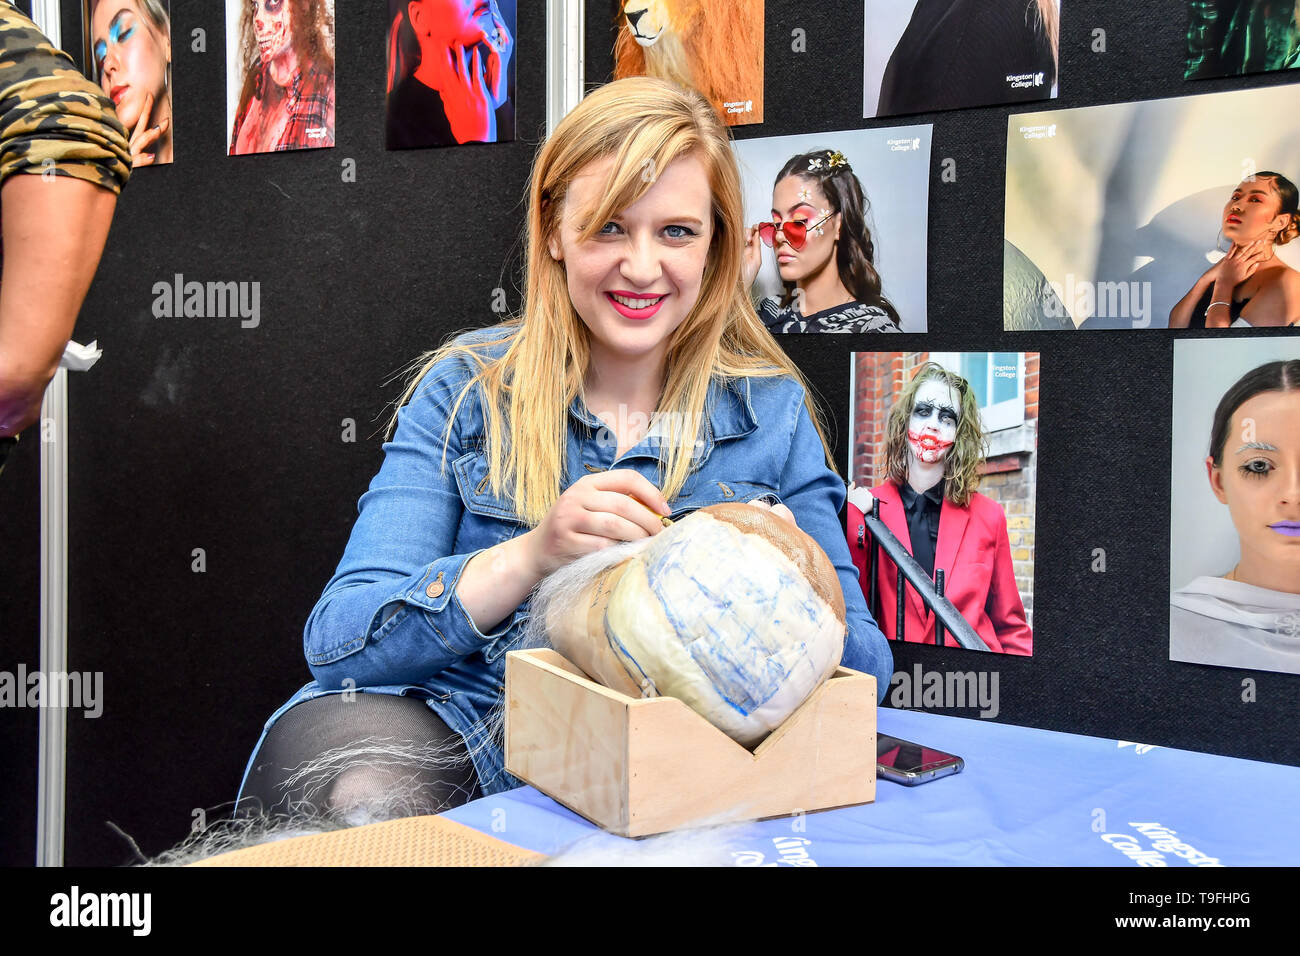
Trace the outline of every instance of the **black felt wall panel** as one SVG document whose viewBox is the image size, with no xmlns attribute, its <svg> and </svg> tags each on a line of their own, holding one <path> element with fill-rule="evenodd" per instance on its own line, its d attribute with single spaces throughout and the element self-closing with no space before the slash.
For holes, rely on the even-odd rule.
<svg viewBox="0 0 1300 956">
<path fill-rule="evenodd" d="M 223 19 L 218 4 L 174 0 L 177 164 L 139 172 L 129 186 L 75 335 L 100 341 L 106 356 L 92 372 L 73 377 L 71 668 L 104 671 L 105 714 L 96 721 L 70 716 L 67 862 L 116 865 L 131 853 L 104 823 L 113 820 L 154 854 L 185 837 L 198 810 L 233 800 L 243 766 L 266 718 L 309 676 L 301 655 L 301 626 L 342 552 L 359 497 L 381 461 L 379 432 L 398 387 L 391 374 L 456 329 L 490 323 L 494 288 L 518 305 L 518 241 L 526 176 L 544 125 L 544 5 L 538 0 L 519 5 L 518 142 L 391 154 L 382 148 L 384 4 L 338 2 L 338 145 L 335 149 L 237 158 L 225 157 Z M 990 657 L 916 646 L 894 647 L 897 669 L 998 670 L 1002 721 L 1299 764 L 1294 725 L 1300 678 L 1171 663 L 1167 659 L 1168 527 L 1172 333 L 1012 334 L 1000 331 L 1005 107 L 871 121 L 860 120 L 862 27 L 860 0 L 807 3 L 767 0 L 765 125 L 738 129 L 737 137 L 934 122 L 929 268 L 930 332 L 902 344 L 908 349 L 1037 350 L 1042 352 L 1034 658 Z M 1182 83 L 1182 1 L 1064 0 L 1061 108 L 1285 82 L 1279 75 L 1189 85 Z M 0 551 L 0 667 L 35 666 L 37 524 L 34 446 L 0 480 L 9 547 Z M 34 839 L 35 718 L 22 711 L 0 714 L 0 741 L 14 768 L 0 794 L 0 863 L 29 863 Z M 260 282 L 261 325 L 244 330 L 236 319 L 159 319 L 152 316 L 153 285 L 180 272 L 188 279 Z M 785 338 L 831 410 L 840 463 L 848 458 L 848 353 L 881 347 L 869 336 Z M 588 81 L 610 76 L 614 2 L 587 3 Z M 1242 703 L 1240 680 L 1256 679 L 1258 701 Z M 1090 572 L 1093 548 L 1106 550 L 1107 573 Z M 957 182 L 941 182 L 940 162 L 955 159 Z M 795 27 L 807 32 L 807 53 L 790 51 Z M 1093 29 L 1106 30 L 1107 53 L 1091 52 Z M 195 28 L 206 30 L 207 53 L 188 48 Z M 356 160 L 357 182 L 342 182 L 342 162 Z M 356 420 L 357 441 L 341 441 L 344 419 Z M 191 571 L 195 548 L 205 549 L 206 573 Z"/>
</svg>

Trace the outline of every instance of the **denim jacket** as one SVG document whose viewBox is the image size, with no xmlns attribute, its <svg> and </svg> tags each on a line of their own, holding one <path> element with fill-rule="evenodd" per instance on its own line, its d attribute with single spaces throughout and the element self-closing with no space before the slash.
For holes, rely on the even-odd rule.
<svg viewBox="0 0 1300 956">
<path fill-rule="evenodd" d="M 468 360 L 454 356 L 431 369 L 401 411 L 380 470 L 359 502 L 359 516 L 338 567 L 307 621 L 303 640 L 307 661 L 314 678 L 269 719 L 267 729 L 286 709 L 306 699 L 349 689 L 421 696 L 450 728 L 465 738 L 484 795 L 521 785 L 504 770 L 504 753 L 485 731 L 483 719 L 502 700 L 505 654 L 519 635 L 529 612 L 527 601 L 487 634 L 478 629 L 461 604 L 456 588 L 463 568 L 473 555 L 528 530 L 505 500 L 491 494 L 484 444 L 484 421 L 477 390 L 468 394 L 452 427 L 442 469 L 443 436 L 454 397 L 474 372 Z M 691 473 L 680 493 L 669 502 L 674 519 L 705 505 L 762 498 L 789 506 L 801 528 L 821 545 L 837 569 L 845 599 L 847 626 L 843 665 L 874 675 L 882 698 L 892 671 L 892 653 L 867 608 L 837 515 L 847 496 L 844 483 L 829 469 L 800 385 L 785 376 L 713 382 Z M 656 484 L 658 458 L 653 434 L 615 459 L 614 434 L 577 399 L 570 407 L 564 488 L 586 474 L 617 468 L 634 469 Z M 480 329 L 462 336 L 461 342 L 479 341 L 498 333 Z M 485 354 L 499 355 L 505 346 L 496 346 Z"/>
</svg>

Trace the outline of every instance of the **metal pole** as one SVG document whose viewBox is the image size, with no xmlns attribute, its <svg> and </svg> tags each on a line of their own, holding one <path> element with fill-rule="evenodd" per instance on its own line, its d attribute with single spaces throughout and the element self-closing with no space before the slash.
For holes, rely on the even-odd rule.
<svg viewBox="0 0 1300 956">
<path fill-rule="evenodd" d="M 67 672 L 67 369 L 60 367 L 45 393 L 40 424 L 41 462 L 41 550 L 40 667 L 48 689 L 50 676 Z M 38 771 L 37 866 L 63 866 L 64 849 L 66 728 L 67 709 L 63 706 L 43 706 L 39 710 Z"/>
<path fill-rule="evenodd" d="M 581 0 L 548 0 L 547 15 L 547 122 L 548 134 L 555 129 L 560 121 L 583 98 L 584 72 L 584 5 Z"/>
</svg>

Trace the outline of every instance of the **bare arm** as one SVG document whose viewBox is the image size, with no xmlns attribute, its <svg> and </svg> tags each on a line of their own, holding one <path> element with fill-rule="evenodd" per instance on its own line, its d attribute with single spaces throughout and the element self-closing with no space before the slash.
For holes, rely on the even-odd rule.
<svg viewBox="0 0 1300 956">
<path fill-rule="evenodd" d="M 1300 320 L 1300 272 L 1288 268 L 1277 280 L 1260 289 L 1242 311 L 1241 317 L 1255 327 L 1280 327 L 1294 324 Z"/>
<path fill-rule="evenodd" d="M 1195 308 L 1207 289 L 1214 285 L 1218 267 L 1212 267 L 1200 276 L 1186 294 L 1174 307 L 1169 316 L 1168 328 L 1188 328 Z M 1228 290 L 1229 298 L 1232 290 Z"/>
<path fill-rule="evenodd" d="M 4 256 L 3 277 L 0 281 L 0 437 L 14 435 L 37 420 L 43 391 L 53 376 L 99 262 L 117 200 L 116 193 L 88 182 L 63 176 L 26 174 L 10 176 L 1 190 Z"/>
</svg>

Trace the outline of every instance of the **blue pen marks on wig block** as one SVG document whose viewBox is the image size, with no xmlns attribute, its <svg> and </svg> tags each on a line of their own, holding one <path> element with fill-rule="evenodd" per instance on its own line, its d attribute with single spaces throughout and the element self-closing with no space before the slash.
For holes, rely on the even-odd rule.
<svg viewBox="0 0 1300 956">
<path fill-rule="evenodd" d="M 746 716 L 773 698 L 800 666 L 808 667 L 807 641 L 790 641 L 788 634 L 806 629 L 815 630 L 824 614 L 807 581 L 774 562 L 721 560 L 709 565 L 707 580 L 699 574 L 699 561 L 688 561 L 688 552 L 702 544 L 685 534 L 677 536 L 650 559 L 647 569 L 650 586 L 672 628 L 717 693 L 740 714 Z M 788 612 L 793 605 L 796 620 L 781 619 L 782 607 Z M 805 595 L 792 602 L 792 595 Z"/>
</svg>

